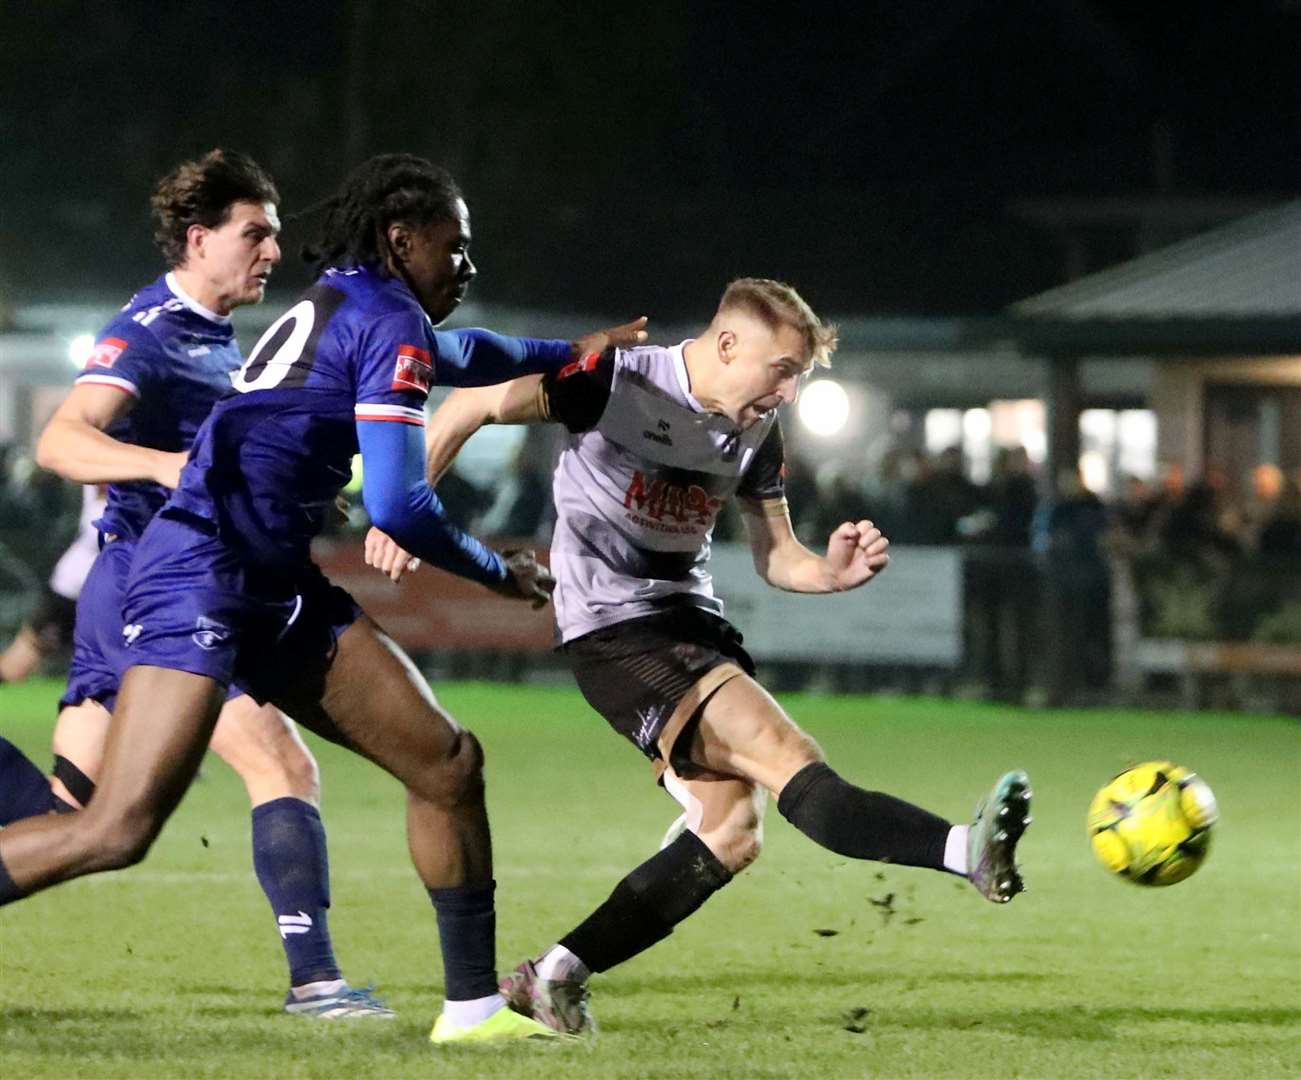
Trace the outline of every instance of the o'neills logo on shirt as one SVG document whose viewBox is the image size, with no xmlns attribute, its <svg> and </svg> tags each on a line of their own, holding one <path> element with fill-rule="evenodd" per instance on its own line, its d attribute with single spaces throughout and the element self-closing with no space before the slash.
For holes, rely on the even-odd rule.
<svg viewBox="0 0 1301 1080">
<path fill-rule="evenodd" d="M 652 522 L 659 522 L 668 519 L 704 526 L 710 525 L 725 500 L 711 495 L 700 485 L 681 485 L 668 482 L 660 478 L 649 478 L 637 469 L 626 489 L 624 503 L 626 509 L 642 514 Z"/>
<path fill-rule="evenodd" d="M 433 366 L 430 352 L 413 345 L 401 344 L 398 349 L 396 364 L 391 389 L 395 391 L 406 390 L 414 390 L 427 395 L 433 382 Z"/>
</svg>

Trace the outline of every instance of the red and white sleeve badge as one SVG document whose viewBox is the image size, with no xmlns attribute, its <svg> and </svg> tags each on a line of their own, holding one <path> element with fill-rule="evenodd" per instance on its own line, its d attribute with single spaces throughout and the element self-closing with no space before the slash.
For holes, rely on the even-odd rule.
<svg viewBox="0 0 1301 1080">
<path fill-rule="evenodd" d="M 111 369 L 128 345 L 127 341 L 114 337 L 106 337 L 95 344 L 82 371 L 75 380 L 77 384 L 88 383 L 107 385 L 136 397 L 140 395 L 135 383 L 129 379 L 108 373 L 107 369 Z"/>
<path fill-rule="evenodd" d="M 430 352 L 413 345 L 401 344 L 398 349 L 394 374 L 391 389 L 395 391 L 411 390 L 427 395 L 433 383 L 433 365 Z"/>
<path fill-rule="evenodd" d="M 112 368 L 118 358 L 127 347 L 128 343 L 124 340 L 114 337 L 106 337 L 95 345 L 88 358 L 85 367 L 86 369 L 99 368 Z"/>
</svg>

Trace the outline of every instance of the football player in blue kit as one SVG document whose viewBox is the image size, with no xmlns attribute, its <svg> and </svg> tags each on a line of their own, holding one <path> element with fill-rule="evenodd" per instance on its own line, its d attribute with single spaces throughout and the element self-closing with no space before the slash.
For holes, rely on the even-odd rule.
<svg viewBox="0 0 1301 1080">
<path fill-rule="evenodd" d="M 360 166 L 324 208 L 316 283 L 264 335 L 198 433 L 178 487 L 139 540 L 126 586 L 122 630 L 128 654 L 95 798 L 82 813 L 25 819 L 0 832 L 0 904 L 68 879 L 139 862 L 191 781 L 231 681 L 383 767 L 406 787 L 410 855 L 435 907 L 443 957 L 446 1001 L 430 1037 L 436 1043 L 552 1037 L 552 1029 L 505 1007 L 497 988 L 492 862 L 480 743 L 443 711 L 404 653 L 312 564 L 309 547 L 360 449 L 364 465 L 363 498 L 374 524 L 415 556 L 537 605 L 547 602 L 551 579 L 529 553 L 503 558 L 449 522 L 425 476 L 424 403 L 431 384 L 483 385 L 557 369 L 575 359 L 644 340 L 643 320 L 572 342 L 506 338 L 481 330 L 441 332 L 434 329 L 460 302 L 475 272 L 469 256 L 469 214 L 455 182 L 445 171 L 411 155 L 382 155 Z"/>
<path fill-rule="evenodd" d="M 230 374 L 242 364 L 229 316 L 234 307 L 261 302 L 270 270 L 279 261 L 277 195 L 273 181 L 254 161 L 241 154 L 216 149 L 177 167 L 160 181 L 152 197 L 155 237 L 169 270 L 133 296 L 105 328 L 72 390 L 43 432 L 37 447 L 38 463 L 73 481 L 109 484 L 107 504 L 95 520 L 102 550 L 95 557 L 76 610 L 74 652 L 54 734 L 54 775 L 48 778 L 11 744 L 0 738 L 0 824 L 39 814 L 77 809 L 91 803 L 125 655 L 120 606 L 133 551 L 147 524 L 175 487 L 189 447 L 213 404 L 230 390 Z M 232 688 L 212 735 L 211 747 L 240 774 L 252 802 L 252 846 L 255 872 L 272 907 L 290 971 L 285 1011 L 323 1019 L 394 1016 L 370 992 L 348 986 L 336 963 L 327 918 L 330 897 L 326 839 L 320 815 L 317 764 L 288 717 Z"/>
</svg>

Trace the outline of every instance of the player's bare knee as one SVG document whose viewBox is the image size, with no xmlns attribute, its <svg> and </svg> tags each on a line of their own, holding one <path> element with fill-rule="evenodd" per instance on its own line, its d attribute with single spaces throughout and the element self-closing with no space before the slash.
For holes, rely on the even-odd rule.
<svg viewBox="0 0 1301 1080">
<path fill-rule="evenodd" d="M 292 796 L 315 805 L 319 804 L 320 794 L 320 780 L 319 767 L 313 755 L 303 745 L 291 744 L 289 750 L 283 757 L 281 764 L 284 773 L 285 785 Z"/>
<path fill-rule="evenodd" d="M 449 807 L 482 801 L 484 794 L 483 766 L 484 756 L 481 744 L 470 731 L 460 730 L 454 735 L 445 752 L 430 762 L 419 789 L 412 785 L 414 793 L 440 806 Z"/>
<path fill-rule="evenodd" d="M 786 750 L 787 756 L 794 767 L 798 769 L 811 764 L 824 763 L 826 759 L 823 751 L 819 744 L 810 736 L 801 730 L 796 729 L 789 741 Z"/>
<path fill-rule="evenodd" d="M 728 847 L 728 858 L 721 860 L 733 874 L 739 873 L 754 863 L 762 852 L 763 841 L 761 828 L 756 828 L 737 830 L 730 840 Z"/>
<path fill-rule="evenodd" d="M 462 731 L 458 734 L 456 748 L 451 757 L 453 769 L 455 800 L 458 804 L 482 801 L 484 794 L 484 754 L 481 744 L 471 732 Z"/>
<path fill-rule="evenodd" d="M 97 811 L 93 806 L 84 812 L 84 825 L 82 838 L 87 857 L 86 861 L 96 870 L 122 869 L 139 863 L 144 859 L 161 829 L 163 822 L 159 816 L 142 808 L 134 808 L 119 812 Z"/>
<path fill-rule="evenodd" d="M 731 874 L 737 874 L 752 864 L 761 854 L 763 843 L 762 818 L 748 807 L 738 813 L 733 814 L 725 823 L 702 834 L 700 838 Z"/>
<path fill-rule="evenodd" d="M 747 752 L 771 772 L 791 775 L 808 765 L 825 761 L 825 755 L 816 741 L 786 716 L 782 715 L 764 726 L 761 733 L 747 748 Z"/>
</svg>

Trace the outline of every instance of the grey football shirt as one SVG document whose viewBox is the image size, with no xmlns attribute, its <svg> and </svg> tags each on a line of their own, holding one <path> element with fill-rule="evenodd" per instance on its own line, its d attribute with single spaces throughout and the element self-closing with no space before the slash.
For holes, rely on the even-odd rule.
<svg viewBox="0 0 1301 1080">
<path fill-rule="evenodd" d="M 569 641 L 603 627 L 686 603 L 722 615 L 707 568 L 712 530 L 719 511 L 733 493 L 753 504 L 747 509 L 766 514 L 785 514 L 782 435 L 774 412 L 743 431 L 722 415 L 706 412 L 691 394 L 682 344 L 669 348 L 655 346 L 609 351 L 599 358 L 590 357 L 544 378 L 543 393 L 549 415 L 570 430 L 553 478 L 557 520 L 551 551 L 551 568 L 557 580 L 554 601 L 561 641 Z"/>
</svg>

